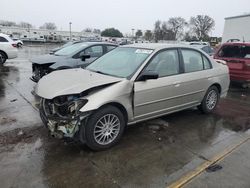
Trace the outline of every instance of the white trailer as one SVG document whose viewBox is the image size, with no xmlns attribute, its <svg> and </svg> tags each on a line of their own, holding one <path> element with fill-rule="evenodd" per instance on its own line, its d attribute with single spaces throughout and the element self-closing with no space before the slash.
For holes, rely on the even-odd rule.
<svg viewBox="0 0 250 188">
<path fill-rule="evenodd" d="M 246 42 L 250 42 L 250 14 L 246 14 L 244 15 L 229 17 L 225 18 L 225 22 L 223 34 L 222 39 L 222 43 L 226 42 L 233 39 L 237 39 L 242 42 L 244 41 Z"/>
</svg>

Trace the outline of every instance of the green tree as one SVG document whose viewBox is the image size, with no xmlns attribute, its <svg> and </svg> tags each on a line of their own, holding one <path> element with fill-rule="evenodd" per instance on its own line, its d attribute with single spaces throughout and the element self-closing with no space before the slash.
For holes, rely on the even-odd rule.
<svg viewBox="0 0 250 188">
<path fill-rule="evenodd" d="M 123 37 L 123 35 L 118 29 L 112 28 L 109 28 L 105 29 L 105 30 L 101 32 L 101 36 L 108 37 Z"/>
<path fill-rule="evenodd" d="M 149 40 L 148 41 L 152 40 L 153 36 L 153 32 L 152 34 L 151 30 L 146 30 L 146 33 L 145 31 L 144 36 L 145 40 Z"/>
<path fill-rule="evenodd" d="M 138 37 L 141 37 L 143 34 L 141 30 L 137 30 L 135 34 L 137 38 Z"/>
</svg>

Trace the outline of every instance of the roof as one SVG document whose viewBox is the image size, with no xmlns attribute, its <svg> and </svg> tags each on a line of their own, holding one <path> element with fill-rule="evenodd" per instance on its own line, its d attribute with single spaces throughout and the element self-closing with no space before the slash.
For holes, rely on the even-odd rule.
<svg viewBox="0 0 250 188">
<path fill-rule="evenodd" d="M 227 42 L 222 44 L 223 45 L 248 45 L 249 47 L 250 43 L 250 42 Z"/>
<path fill-rule="evenodd" d="M 226 17 L 225 20 L 232 19 L 240 18 L 245 17 L 250 17 L 250 14 L 245 14 L 241 15 L 229 17 Z"/>
<path fill-rule="evenodd" d="M 182 44 L 178 44 L 162 43 L 134 43 L 136 44 L 131 44 L 122 46 L 122 47 L 126 47 L 141 48 L 149 49 L 158 50 L 165 48 L 180 47 L 189 48 L 193 48 L 192 45 Z"/>
</svg>

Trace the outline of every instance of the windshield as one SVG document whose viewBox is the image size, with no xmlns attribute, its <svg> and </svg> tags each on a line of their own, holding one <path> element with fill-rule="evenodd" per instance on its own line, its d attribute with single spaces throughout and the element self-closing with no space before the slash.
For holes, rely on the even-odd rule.
<svg viewBox="0 0 250 188">
<path fill-rule="evenodd" d="M 62 56 L 67 56 L 77 52 L 84 47 L 88 46 L 86 45 L 88 44 L 80 43 L 75 43 L 77 44 L 73 44 L 69 46 L 67 46 L 59 50 L 55 53 L 55 55 Z"/>
<path fill-rule="evenodd" d="M 144 61 L 153 51 L 153 50 L 146 49 L 128 48 L 117 48 L 96 60 L 86 68 L 88 70 L 105 74 L 113 76 L 126 78 L 132 75 L 137 69 Z"/>
</svg>

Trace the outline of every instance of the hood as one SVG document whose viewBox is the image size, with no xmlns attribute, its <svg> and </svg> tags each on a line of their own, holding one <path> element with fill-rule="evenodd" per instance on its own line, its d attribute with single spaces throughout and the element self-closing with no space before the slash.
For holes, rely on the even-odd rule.
<svg viewBox="0 0 250 188">
<path fill-rule="evenodd" d="M 78 94 L 82 92 L 91 88 L 121 81 L 124 78 L 119 78 L 105 75 L 97 73 L 82 69 L 78 68 L 80 69 L 69 69 L 65 70 L 55 71 L 45 76 L 41 79 L 39 81 L 36 87 L 35 91 L 37 95 L 43 98 L 49 99 L 53 99 L 55 97 L 65 95 L 74 94 Z"/>
<path fill-rule="evenodd" d="M 53 63 L 60 62 L 66 59 L 67 58 L 69 57 L 65 56 L 58 56 L 51 54 L 47 54 L 45 55 L 39 56 L 31 59 L 30 61 L 33 63 L 38 64 L 44 64 Z"/>
</svg>

